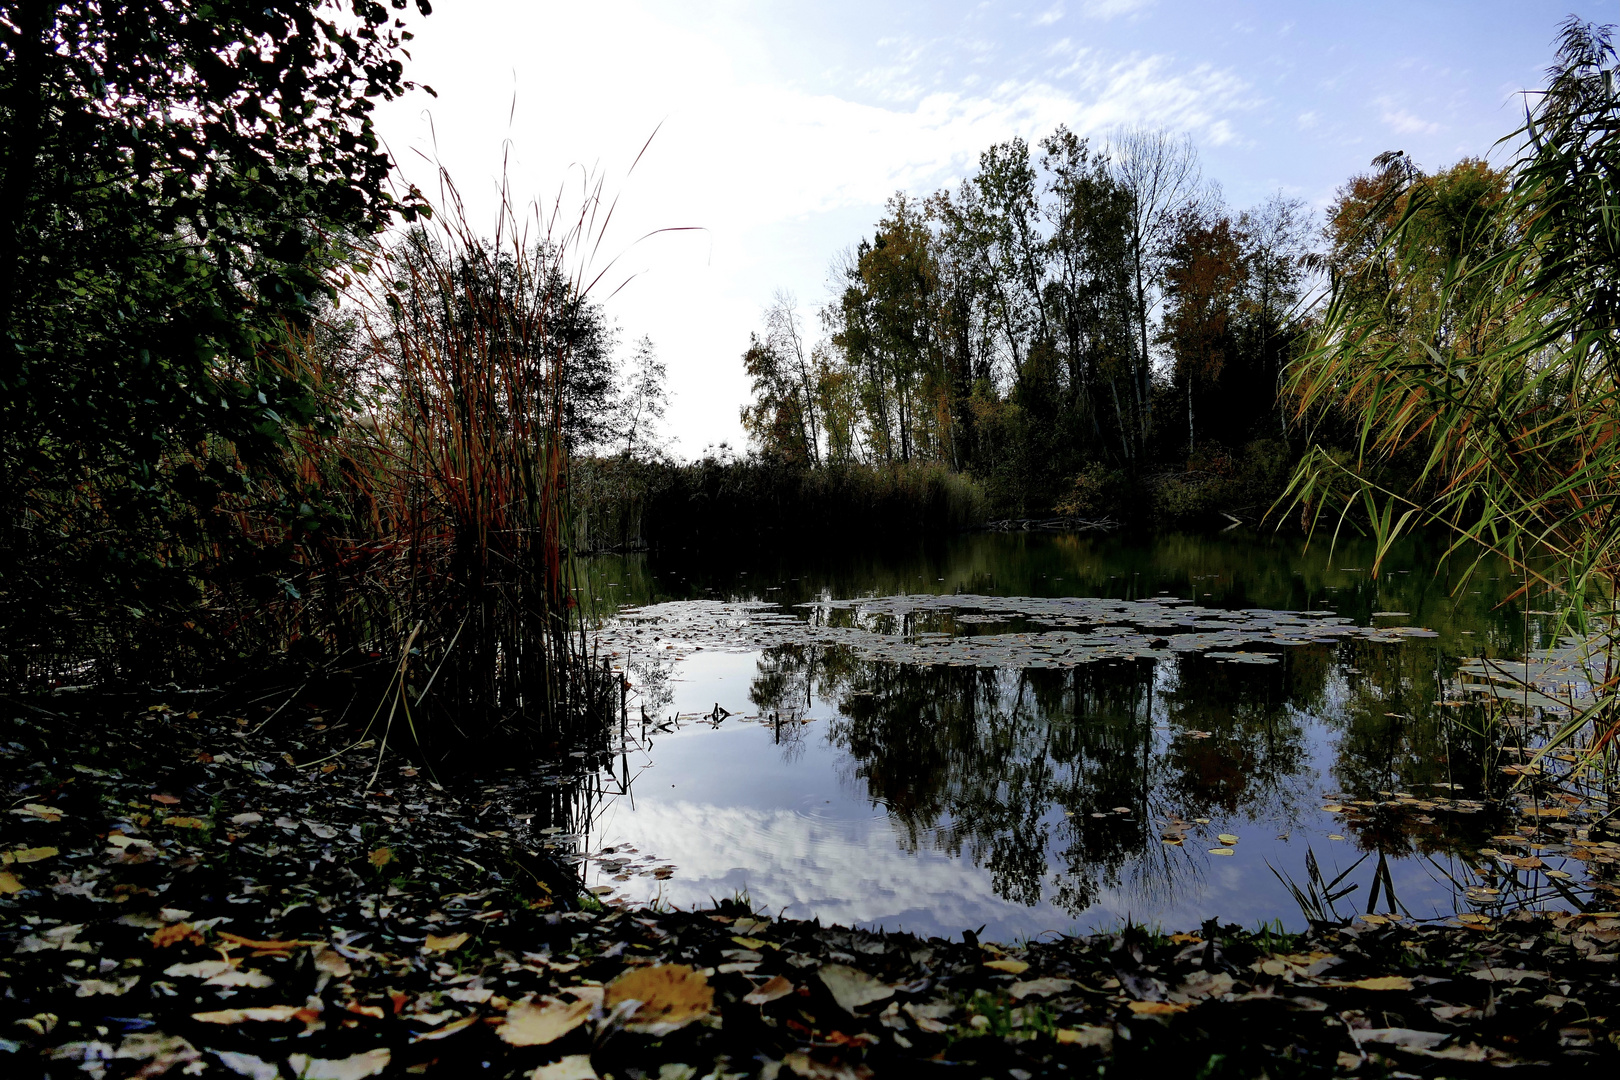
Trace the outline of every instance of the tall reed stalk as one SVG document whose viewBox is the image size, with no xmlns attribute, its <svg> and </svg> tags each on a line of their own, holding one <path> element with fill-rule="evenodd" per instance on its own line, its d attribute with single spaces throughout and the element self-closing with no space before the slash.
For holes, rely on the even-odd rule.
<svg viewBox="0 0 1620 1080">
<path fill-rule="evenodd" d="M 1565 625 L 1585 641 L 1594 663 L 1597 702 L 1559 730 L 1554 743 L 1579 742 L 1591 756 L 1610 752 L 1620 728 L 1620 675 L 1615 601 L 1620 580 L 1620 260 L 1620 100 L 1611 30 L 1570 20 L 1563 27 L 1559 59 L 1544 90 L 1530 96 L 1526 125 L 1510 137 L 1522 147 L 1505 199 L 1475 208 L 1443 238 L 1436 238 L 1435 188 L 1401 162 L 1386 156 L 1386 203 L 1371 216 L 1392 218 L 1395 224 L 1352 279 L 1339 281 L 1312 349 L 1291 369 L 1288 389 L 1302 418 L 1333 408 L 1347 408 L 1360 428 L 1359 452 L 1348 459 L 1317 447 L 1301 463 L 1286 499 L 1318 525 L 1364 514 L 1385 553 L 1400 535 L 1422 525 L 1439 525 L 1454 535 L 1453 551 L 1495 552 L 1512 560 L 1524 577 L 1523 602 L 1535 591 L 1562 600 Z M 1415 482 L 1395 486 L 1386 465 L 1400 457 L 1420 463 Z"/>
</svg>

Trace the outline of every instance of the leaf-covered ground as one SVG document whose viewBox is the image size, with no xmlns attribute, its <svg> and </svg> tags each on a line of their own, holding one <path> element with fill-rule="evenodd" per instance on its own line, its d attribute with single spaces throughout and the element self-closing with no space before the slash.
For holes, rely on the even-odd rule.
<svg viewBox="0 0 1620 1080">
<path fill-rule="evenodd" d="M 387 756 L 375 781 L 364 753 L 299 769 L 275 723 L 253 731 L 233 717 L 194 716 L 163 706 L 87 721 L 43 705 L 7 703 L 0 715 L 0 774 L 7 796 L 0 888 L 0 1069 L 6 1077 L 194 1075 L 333 1078 L 410 1074 L 617 1078 L 1128 1075 L 1468 1075 L 1504 1067 L 1611 1070 L 1620 1064 L 1620 916 L 1523 917 L 1464 927 L 1360 923 L 1307 936 L 1261 935 L 1213 926 L 1168 936 L 1139 931 L 1011 945 L 915 938 L 771 919 L 735 904 L 698 912 L 605 910 L 577 893 L 570 877 L 473 786 L 445 788 Z"/>
</svg>

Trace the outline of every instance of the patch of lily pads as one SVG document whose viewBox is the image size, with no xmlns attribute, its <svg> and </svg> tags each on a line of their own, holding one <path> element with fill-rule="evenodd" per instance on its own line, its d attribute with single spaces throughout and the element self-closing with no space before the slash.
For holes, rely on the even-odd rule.
<svg viewBox="0 0 1620 1080">
<path fill-rule="evenodd" d="M 771 602 L 677 601 L 624 610 L 598 628 L 598 646 L 608 654 L 661 652 L 678 658 L 706 648 L 750 651 L 789 646 L 844 648 L 864 659 L 908 664 L 1008 668 L 1067 668 L 1100 662 L 1145 660 L 1197 655 L 1224 662 L 1261 665 L 1277 663 L 1283 649 L 1335 643 L 1349 638 L 1388 643 L 1439 635 L 1431 629 L 1409 626 L 1360 626 L 1332 612 L 1255 609 L 1211 609 L 1171 595 L 1142 599 L 1004 597 L 963 594 L 910 594 L 842 600 L 821 600 L 786 610 Z"/>
</svg>

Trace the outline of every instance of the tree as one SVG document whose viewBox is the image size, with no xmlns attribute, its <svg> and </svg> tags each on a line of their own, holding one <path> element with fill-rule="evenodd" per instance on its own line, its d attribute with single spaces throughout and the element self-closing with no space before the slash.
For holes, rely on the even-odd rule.
<svg viewBox="0 0 1620 1080">
<path fill-rule="evenodd" d="M 641 453 L 656 452 L 655 424 L 664 418 L 668 404 L 667 373 L 650 337 L 644 335 L 637 343 L 625 368 L 619 399 L 619 434 L 624 442 L 624 456 L 635 459 L 639 448 Z"/>
<path fill-rule="evenodd" d="M 1181 384 L 1186 401 L 1188 454 L 1196 447 L 1195 401 L 1200 391 L 1217 381 L 1235 348 L 1234 324 L 1247 276 L 1242 239 L 1227 214 L 1188 208 L 1179 213 L 1165 247 L 1164 266 L 1165 309 L 1160 339 L 1171 347 L 1175 380 Z"/>
<path fill-rule="evenodd" d="M 1129 127 L 1112 137 L 1109 144 L 1110 165 L 1116 181 L 1132 202 L 1128 236 L 1138 347 L 1132 358 L 1135 378 L 1133 382 L 1139 439 L 1146 440 L 1151 424 L 1151 389 L 1150 320 L 1158 298 L 1159 278 L 1168 239 L 1178 214 L 1197 203 L 1202 193 L 1197 153 L 1188 135 L 1177 138 L 1162 130 Z"/>
<path fill-rule="evenodd" d="M 74 5 L 7 0 L 0 2 L 0 349 L 0 575 L 8 584 L 2 631 L 60 642 L 103 636 L 89 630 L 90 613 L 117 610 L 123 622 L 107 632 L 125 648 L 151 613 L 194 608 L 201 568 L 220 574 L 233 542 L 228 520 L 212 511 L 223 498 L 240 496 L 270 460 L 288 424 L 316 418 L 309 390 L 270 363 L 288 326 L 303 326 L 355 249 L 400 212 L 410 218 L 421 205 L 413 192 L 398 200 L 387 187 L 390 164 L 372 129 L 373 103 L 409 90 L 400 60 L 408 35 L 383 5 L 367 0 L 328 5 L 306 0 L 275 4 L 178 0 L 92 0 Z M 282 507 L 290 530 L 309 520 L 295 496 Z M 258 553 L 244 552 L 243 573 L 262 562 Z"/>
<path fill-rule="evenodd" d="M 821 437 L 813 363 L 802 333 L 796 298 L 789 292 L 778 289 L 765 313 L 766 342 L 780 359 L 785 369 L 785 377 L 795 383 L 793 391 L 798 396 L 797 411 L 803 428 L 800 438 L 810 465 L 819 465 Z"/>
</svg>

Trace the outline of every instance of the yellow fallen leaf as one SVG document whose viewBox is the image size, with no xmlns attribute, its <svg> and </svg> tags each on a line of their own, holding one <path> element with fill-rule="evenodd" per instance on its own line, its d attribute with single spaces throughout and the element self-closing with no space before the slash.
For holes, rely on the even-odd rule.
<svg viewBox="0 0 1620 1080">
<path fill-rule="evenodd" d="M 13 862 L 23 864 L 32 863 L 59 855 L 59 848 L 52 846 L 38 847 L 12 850 L 5 853 L 5 863 Z"/>
<path fill-rule="evenodd" d="M 731 939 L 739 945 L 746 949 L 755 950 L 765 947 L 768 943 L 764 940 L 750 937 L 735 936 Z"/>
<path fill-rule="evenodd" d="M 368 860 L 375 868 L 381 869 L 394 859 L 393 855 L 391 851 L 388 847 L 384 846 L 376 849 L 368 856 Z"/>
<path fill-rule="evenodd" d="M 1114 1034 L 1111 1028 L 1093 1025 L 1084 1025 L 1077 1029 L 1061 1028 L 1056 1031 L 1057 1043 L 1105 1049 L 1111 1047 Z"/>
<path fill-rule="evenodd" d="M 1029 969 L 1029 964 L 1015 959 L 1000 959 L 983 963 L 984 967 L 1014 975 L 1021 974 Z"/>
<path fill-rule="evenodd" d="M 320 946 L 327 943 L 320 940 L 299 940 L 253 939 L 227 931 L 218 931 L 218 937 L 230 945 L 248 948 L 267 953 L 289 952 L 297 948 Z"/>
<path fill-rule="evenodd" d="M 1344 982 L 1328 982 L 1321 985 L 1337 988 L 1356 989 L 1374 991 L 1410 991 L 1413 987 L 1411 980 L 1402 976 L 1382 976 Z"/>
<path fill-rule="evenodd" d="M 1204 944 L 1204 939 L 1197 935 L 1185 933 L 1177 933 L 1170 936 L 1170 942 L 1176 944 Z"/>
<path fill-rule="evenodd" d="M 16 876 L 11 871 L 0 871 L 0 894 L 10 894 L 22 891 L 24 887 Z"/>
<path fill-rule="evenodd" d="M 763 1005 L 792 993 L 794 989 L 793 984 L 783 976 L 778 975 L 773 977 L 743 997 L 745 1004 L 756 1005 Z"/>
<path fill-rule="evenodd" d="M 464 931 L 452 934 L 440 936 L 431 934 L 427 935 L 424 946 L 429 952 L 449 952 L 460 948 L 469 938 L 469 934 Z"/>
<path fill-rule="evenodd" d="M 210 823 L 202 819 L 184 816 L 176 816 L 163 819 L 163 823 L 172 827 L 198 829 L 205 829 L 210 827 Z"/>
<path fill-rule="evenodd" d="M 621 975 L 606 987 L 603 1007 L 610 1012 L 626 1001 L 637 1001 L 641 1003 L 630 1015 L 625 1025 L 627 1029 L 655 1034 L 666 1034 L 708 1015 L 713 1008 L 714 994 L 705 976 L 686 965 L 665 964 L 631 970 Z"/>
<path fill-rule="evenodd" d="M 1169 1015 L 1186 1011 L 1189 1006 L 1185 1004 L 1151 1001 L 1132 1001 L 1128 1003 L 1129 1010 L 1136 1015 L 1146 1015 L 1150 1016 Z"/>
<path fill-rule="evenodd" d="M 411 1037 L 412 1042 L 443 1039 L 470 1026 L 479 1020 L 478 1015 L 471 1015 L 451 1022 L 433 1030 L 416 1034 Z"/>
<path fill-rule="evenodd" d="M 521 1002 L 511 1006 L 497 1032 L 500 1038 L 511 1045 L 524 1046 L 548 1044 L 569 1033 L 585 1021 L 592 1011 L 592 1004 L 586 1000 L 568 1003 L 553 1001 Z"/>
</svg>

